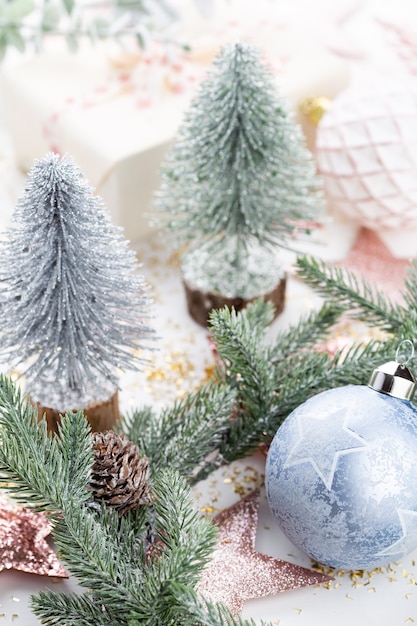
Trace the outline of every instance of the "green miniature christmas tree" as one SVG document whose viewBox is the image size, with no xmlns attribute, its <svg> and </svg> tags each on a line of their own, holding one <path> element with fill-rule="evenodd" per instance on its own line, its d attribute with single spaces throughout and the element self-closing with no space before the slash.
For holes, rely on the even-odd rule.
<svg viewBox="0 0 417 626">
<path fill-rule="evenodd" d="M 154 334 L 143 321 L 147 314 L 148 302 L 144 280 L 139 274 L 136 258 L 118 227 L 112 224 L 100 200 L 93 192 L 75 162 L 70 158 L 50 153 L 36 163 L 28 176 L 26 188 L 13 215 L 13 224 L 0 246 L 0 327 L 2 360 L 26 376 L 26 387 L 33 401 L 45 409 L 51 409 L 51 424 L 60 412 L 100 405 L 103 428 L 109 427 L 118 413 L 116 391 L 118 383 L 118 369 L 135 369 L 140 362 L 138 349 L 144 346 Z M 103 418 L 107 409 L 109 420 Z"/>
<path fill-rule="evenodd" d="M 275 256 L 275 247 L 287 247 L 295 229 L 307 232 L 322 205 L 320 186 L 311 154 L 306 147 L 301 130 L 292 120 L 284 101 L 276 95 L 272 76 L 261 60 L 259 52 L 248 44 L 238 43 L 225 46 L 215 60 L 213 70 L 202 84 L 188 112 L 162 168 L 162 182 L 156 202 L 156 220 L 174 234 L 178 245 L 188 243 L 192 245 L 183 257 L 182 266 L 190 312 L 196 320 L 205 324 L 210 310 L 228 304 L 240 310 L 246 301 L 265 294 L 274 301 L 277 314 L 283 308 L 285 275 Z M 198 292 L 203 293 L 204 306 L 198 299 Z"/>
</svg>

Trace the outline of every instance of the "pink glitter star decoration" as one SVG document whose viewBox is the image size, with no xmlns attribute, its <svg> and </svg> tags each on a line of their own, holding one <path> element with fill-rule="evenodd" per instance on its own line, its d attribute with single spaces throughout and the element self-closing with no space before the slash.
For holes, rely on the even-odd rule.
<svg viewBox="0 0 417 626">
<path fill-rule="evenodd" d="M 358 277 L 362 276 L 367 282 L 378 287 L 393 299 L 399 300 L 400 292 L 404 285 L 404 279 L 406 275 L 406 271 L 410 264 L 408 259 L 395 258 L 388 249 L 375 232 L 365 228 L 361 228 L 354 244 L 346 258 L 337 262 L 338 266 L 347 268 L 349 270 L 354 272 Z"/>
<path fill-rule="evenodd" d="M 10 500 L 0 497 L 0 572 L 5 569 L 12 569 L 39 575 L 68 578 L 68 575 L 45 539 L 50 534 L 51 526 L 45 514 L 33 512 L 18 505 L 13 504 Z"/>
<path fill-rule="evenodd" d="M 203 572 L 198 589 L 203 596 L 214 602 L 221 602 L 227 605 L 235 616 L 241 612 L 244 600 L 274 595 L 280 592 L 330 581 L 329 577 L 291 563 L 255 551 L 255 544 L 260 495 L 259 488 L 217 515 L 213 520 L 218 526 L 218 542 L 211 561 Z"/>
</svg>

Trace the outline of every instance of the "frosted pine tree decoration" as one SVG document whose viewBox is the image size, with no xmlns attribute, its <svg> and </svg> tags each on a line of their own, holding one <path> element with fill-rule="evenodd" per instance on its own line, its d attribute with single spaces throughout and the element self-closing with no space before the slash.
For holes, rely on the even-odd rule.
<svg viewBox="0 0 417 626">
<path fill-rule="evenodd" d="M 154 335 L 144 321 L 148 307 L 144 279 L 138 274 L 136 258 L 118 227 L 112 224 L 100 200 L 93 192 L 75 162 L 68 156 L 62 157 L 51 153 L 35 163 L 27 179 L 26 187 L 13 215 L 13 223 L 0 246 L 0 343 L 3 360 L 25 375 L 27 390 L 33 402 L 49 409 L 59 412 L 90 407 L 99 406 L 104 428 L 110 427 L 118 413 L 117 401 L 118 369 L 135 369 L 139 362 L 138 351 Z M 105 415 L 104 404 L 109 403 L 109 424 Z"/>
<path fill-rule="evenodd" d="M 285 102 L 277 94 L 271 73 L 261 60 L 259 52 L 247 43 L 226 45 L 215 59 L 212 71 L 202 84 L 186 115 L 175 141 L 162 166 L 162 181 L 156 202 L 156 222 L 163 225 L 176 236 L 176 245 L 191 244 L 181 261 L 190 314 L 204 325 L 211 308 L 232 304 L 239 309 L 249 300 L 262 295 L 273 300 L 277 314 L 284 306 L 285 274 L 276 257 L 276 246 L 287 247 L 295 229 L 308 232 L 308 224 L 315 220 L 322 207 L 321 186 L 311 154 L 306 147 L 301 129 L 292 121 Z"/>
</svg>

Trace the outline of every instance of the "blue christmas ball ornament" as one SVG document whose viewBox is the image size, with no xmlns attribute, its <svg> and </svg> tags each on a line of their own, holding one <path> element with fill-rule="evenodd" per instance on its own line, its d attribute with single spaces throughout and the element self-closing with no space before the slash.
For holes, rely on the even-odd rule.
<svg viewBox="0 0 417 626">
<path fill-rule="evenodd" d="M 308 400 L 291 413 L 279 429 L 270 447 L 266 463 L 266 489 L 269 506 L 280 527 L 292 542 L 314 559 L 329 566 L 346 569 L 370 569 L 398 560 L 417 548 L 417 410 L 410 401 L 415 385 L 413 376 L 406 366 L 393 360 L 374 371 L 368 386 L 349 385 L 320 393 Z"/>
</svg>

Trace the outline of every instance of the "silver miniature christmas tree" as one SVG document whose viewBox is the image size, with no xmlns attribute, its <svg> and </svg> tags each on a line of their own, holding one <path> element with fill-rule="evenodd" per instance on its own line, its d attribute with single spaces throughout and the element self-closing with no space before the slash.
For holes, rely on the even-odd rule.
<svg viewBox="0 0 417 626">
<path fill-rule="evenodd" d="M 153 336 L 153 332 L 144 322 L 148 305 L 144 280 L 138 273 L 135 255 L 124 238 L 120 228 L 112 224 L 100 200 L 93 192 L 75 162 L 69 157 L 50 153 L 36 163 L 28 176 L 26 187 L 13 215 L 13 223 L 0 245 L 0 348 L 4 359 L 26 376 L 26 387 L 33 401 L 60 411 L 88 406 L 93 402 L 107 400 L 117 387 L 117 369 L 135 369 L 139 362 L 138 350 Z"/>
<path fill-rule="evenodd" d="M 272 76 L 256 48 L 244 43 L 226 45 L 214 61 L 213 70 L 202 84 L 186 115 L 175 142 L 165 159 L 162 169 L 162 181 L 156 203 L 156 221 L 174 234 L 178 245 L 191 241 L 191 249 L 183 259 L 184 281 L 194 283 L 204 290 L 235 296 L 251 297 L 264 293 L 283 276 L 272 252 L 276 246 L 286 247 L 295 230 L 306 231 L 322 207 L 321 187 L 311 153 L 307 150 L 301 129 L 292 120 L 284 100 L 277 95 Z"/>
</svg>

